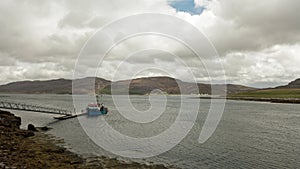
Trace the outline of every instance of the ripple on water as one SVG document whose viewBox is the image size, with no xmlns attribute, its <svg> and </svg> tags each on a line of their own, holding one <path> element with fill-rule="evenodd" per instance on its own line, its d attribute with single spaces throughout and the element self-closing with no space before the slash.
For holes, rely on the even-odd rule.
<svg viewBox="0 0 300 169">
<path fill-rule="evenodd" d="M 300 105 L 261 103 L 257 102 L 235 101 L 227 101 L 226 108 L 221 121 L 217 129 L 210 139 L 203 144 L 199 144 L 197 140 L 210 105 L 210 100 L 201 100 L 201 105 L 196 123 L 186 138 L 179 143 L 176 147 L 158 156 L 147 159 L 145 161 L 153 161 L 159 163 L 172 164 L 182 168 L 297 168 L 300 164 L 299 156 L 300 154 Z M 31 112 L 11 111 L 22 118 L 22 128 L 26 127 L 28 123 L 32 123 L 38 126 L 49 125 L 54 128 L 49 132 L 64 139 L 69 146 L 76 152 L 82 154 L 90 154 L 107 155 L 113 157 L 114 155 L 104 150 L 93 143 L 87 136 L 81 127 L 77 119 L 70 119 L 66 121 L 54 122 L 53 115 L 41 114 Z M 116 130 L 128 135 L 138 137 L 145 137 L 152 136 L 163 131 L 173 123 L 177 115 L 180 104 L 180 97 L 174 96 L 170 97 L 165 113 L 155 122 L 146 125 L 132 123 L 124 118 L 118 112 L 109 96 L 104 96 L 102 101 L 108 106 L 111 112 L 108 116 L 104 117 L 111 126 Z M 0 97 L 0 100 L 11 100 L 34 104 L 54 106 L 72 109 L 72 97 L 64 95 L 8 95 L 11 97 Z M 131 96 L 135 107 L 140 110 L 144 110 L 149 106 L 148 97 L 144 96 Z M 112 135 L 108 139 L 114 141 L 115 137 Z M 145 160 L 131 159 L 137 161 L 143 161 Z"/>
</svg>

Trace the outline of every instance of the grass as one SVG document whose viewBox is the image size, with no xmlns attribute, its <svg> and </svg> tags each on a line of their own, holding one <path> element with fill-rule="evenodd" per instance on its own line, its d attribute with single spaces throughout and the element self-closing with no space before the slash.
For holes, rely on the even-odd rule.
<svg viewBox="0 0 300 169">
<path fill-rule="evenodd" d="M 260 90 L 245 92 L 243 92 L 231 95 L 230 97 L 245 97 L 262 98 L 296 98 L 300 99 L 300 89 L 266 89 L 264 90 Z"/>
</svg>

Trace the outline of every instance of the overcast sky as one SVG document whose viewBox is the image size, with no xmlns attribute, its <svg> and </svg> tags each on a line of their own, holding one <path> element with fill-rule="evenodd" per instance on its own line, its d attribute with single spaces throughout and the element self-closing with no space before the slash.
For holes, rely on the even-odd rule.
<svg viewBox="0 0 300 169">
<path fill-rule="evenodd" d="M 0 78 L 0 84 L 23 80 L 41 80 L 59 78 L 72 78 L 75 64 L 80 50 L 88 39 L 100 28 L 115 20 L 128 16 L 147 12 L 168 14 L 183 19 L 192 24 L 205 34 L 215 47 L 224 63 L 227 82 L 259 87 L 273 86 L 285 84 L 299 77 L 300 71 L 300 0 L 211 0 L 127 0 L 88 0 L 84 1 L 74 0 L 10 0 L 0 2 Z M 174 73 L 171 75 L 187 81 L 186 69 L 180 66 L 180 61 L 167 53 L 154 51 L 138 53 L 138 57 L 134 55 L 123 63 L 127 69 L 122 69 L 122 75 L 117 76 L 121 79 L 130 78 L 130 74 L 137 74 L 141 76 L 149 76 L 164 75 L 163 71 L 149 70 L 142 72 L 134 72 L 137 66 L 153 66 L 159 63 Z M 114 72 L 127 55 L 123 54 L 125 50 L 133 52 L 137 49 L 141 50 L 147 44 L 152 44 L 151 48 L 165 44 L 171 45 L 170 52 L 178 52 L 179 44 L 163 37 L 144 36 L 131 39 L 117 46 L 103 62 L 99 76 L 111 80 Z M 194 62 L 187 52 L 180 52 L 185 62 Z M 197 80 L 203 82 L 207 80 L 206 75 L 199 73 Z"/>
</svg>

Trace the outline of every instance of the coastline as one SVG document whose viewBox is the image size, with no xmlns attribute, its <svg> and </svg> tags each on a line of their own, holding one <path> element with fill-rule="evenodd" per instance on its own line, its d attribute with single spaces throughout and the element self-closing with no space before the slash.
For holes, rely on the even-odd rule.
<svg viewBox="0 0 300 169">
<path fill-rule="evenodd" d="M 69 168 L 90 169 L 111 168 L 122 169 L 130 168 L 157 169 L 167 169 L 174 168 L 176 167 L 151 164 L 143 164 L 135 162 L 127 162 L 119 160 L 115 158 L 111 158 L 100 156 L 85 158 L 57 145 L 61 142 L 53 136 L 47 134 L 41 131 L 32 131 L 20 129 L 21 122 L 21 118 L 7 111 L 0 110 L 0 133 L 1 131 L 0 140 L 0 168 L 58 168 L 64 169 Z"/>
<path fill-rule="evenodd" d="M 266 102 L 275 103 L 279 103 L 296 104 L 300 104 L 300 99 L 292 98 L 265 98 L 249 97 L 228 97 L 225 99 L 232 100 L 236 100 L 253 101 Z"/>
<path fill-rule="evenodd" d="M 219 99 L 234 100 L 251 101 L 265 102 L 274 103 L 292 104 L 300 104 L 300 99 L 296 98 L 266 98 L 250 97 L 212 97 L 206 96 L 208 97 L 190 97 L 196 99 Z"/>
</svg>

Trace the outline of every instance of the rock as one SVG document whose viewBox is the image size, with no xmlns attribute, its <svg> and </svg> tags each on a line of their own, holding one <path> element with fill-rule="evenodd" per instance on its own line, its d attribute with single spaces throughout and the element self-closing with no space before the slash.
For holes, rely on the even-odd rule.
<svg viewBox="0 0 300 169">
<path fill-rule="evenodd" d="M 15 135 L 18 136 L 23 136 L 25 138 L 30 137 L 35 135 L 33 131 L 23 130 L 22 130 L 15 132 Z"/>
<path fill-rule="evenodd" d="M 5 111 L 0 110 L 0 126 L 4 126 L 12 129 L 19 129 L 21 124 L 21 118 L 19 117 L 14 116 L 12 113 Z"/>
<path fill-rule="evenodd" d="M 46 126 L 39 128 L 43 131 L 49 131 L 47 130 L 52 129 Z"/>
<path fill-rule="evenodd" d="M 13 114 L 7 111 L 0 110 L 0 114 L 3 115 L 11 115 L 9 116 L 13 115 Z"/>
<path fill-rule="evenodd" d="M 61 154 L 65 152 L 67 150 L 65 148 L 61 147 L 50 147 L 46 149 L 45 148 L 45 152 L 50 153 L 57 153 Z"/>
<path fill-rule="evenodd" d="M 24 138 L 29 137 L 36 135 L 33 133 L 35 132 L 30 131 L 26 131 L 23 133 L 23 137 L 26 137 Z"/>
<path fill-rule="evenodd" d="M 28 124 L 27 130 L 30 131 L 37 131 L 37 130 L 33 124 Z"/>
</svg>

